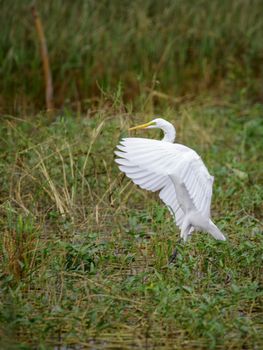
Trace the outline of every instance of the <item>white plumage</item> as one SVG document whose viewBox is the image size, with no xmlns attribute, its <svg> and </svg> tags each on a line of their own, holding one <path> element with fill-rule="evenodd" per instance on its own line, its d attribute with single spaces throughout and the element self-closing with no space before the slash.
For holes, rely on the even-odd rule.
<svg viewBox="0 0 263 350">
<path fill-rule="evenodd" d="M 224 236 L 216 226 L 210 219 L 210 210 L 212 193 L 213 179 L 200 157 L 195 151 L 183 145 L 173 143 L 175 138 L 176 133 L 173 125 L 163 119 L 159 118 L 148 123 L 129 129 L 158 128 L 162 129 L 164 133 L 164 137 L 162 141 L 142 138 L 126 138 L 122 139 L 117 147 L 119 149 L 115 153 L 119 158 L 115 159 L 120 169 L 123 172 L 136 184 L 142 188 L 154 192 L 159 191 L 159 197 L 168 207 L 175 220 L 176 224 L 181 230 L 181 237 L 186 241 L 188 236 L 195 230 L 199 230 L 208 232 L 213 235 L 216 239 L 225 240 Z"/>
</svg>

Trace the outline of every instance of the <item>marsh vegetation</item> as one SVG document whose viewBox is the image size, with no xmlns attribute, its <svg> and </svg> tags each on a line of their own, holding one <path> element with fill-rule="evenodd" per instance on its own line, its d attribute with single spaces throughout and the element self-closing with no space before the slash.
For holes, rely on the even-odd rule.
<svg viewBox="0 0 263 350">
<path fill-rule="evenodd" d="M 36 2 L 45 27 L 54 82 L 56 111 L 51 115 L 45 112 L 41 63 L 29 9 L 30 1 L 1 2 L 2 29 L 0 55 L 3 63 L 1 69 L 0 178 L 1 203 L 0 208 L 0 277 L 1 281 L 0 306 L 0 348 L 5 349 L 209 349 L 261 349 L 263 344 L 263 243 L 262 214 L 263 188 L 263 133 L 262 76 L 262 1 L 224 1 L 116 1 Z M 229 239 L 225 242 L 217 242 L 207 234 L 196 234 L 186 245 L 178 245 L 179 254 L 176 264 L 168 265 L 168 259 L 176 244 L 179 233 L 168 211 L 155 194 L 145 192 L 134 186 L 118 171 L 113 154 L 116 145 L 130 125 L 148 120 L 154 115 L 162 115 L 177 126 L 178 141 L 192 147 L 201 155 L 215 179 L 212 207 L 214 220 Z M 157 131 L 151 131 L 146 137 L 161 137 Z"/>
</svg>

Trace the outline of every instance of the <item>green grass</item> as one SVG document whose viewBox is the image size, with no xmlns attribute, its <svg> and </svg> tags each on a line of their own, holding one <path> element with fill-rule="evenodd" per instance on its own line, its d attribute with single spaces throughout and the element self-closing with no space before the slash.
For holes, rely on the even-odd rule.
<svg viewBox="0 0 263 350">
<path fill-rule="evenodd" d="M 224 94 L 230 91 L 233 95 L 245 94 L 254 101 L 262 101 L 262 86 L 263 19 L 261 15 L 263 11 L 263 2 L 259 0 L 248 1 L 208 0 L 167 0 L 163 1 L 147 0 L 124 1 L 92 0 L 65 1 L 61 0 L 49 1 L 36 0 L 35 3 L 41 16 L 46 35 L 54 83 L 55 103 L 58 108 L 65 105 L 86 111 L 101 94 L 101 90 L 110 92 L 116 89 L 119 83 L 123 84 L 124 96 L 127 102 L 132 101 L 140 106 L 140 99 L 150 93 L 158 103 L 161 97 L 156 92 L 167 93 L 166 98 L 173 100 L 174 96 L 188 98 L 201 92 L 214 90 Z M 38 42 L 30 9 L 33 0 L 16 0 L 10 1 L 0 0 L 0 20 L 2 24 L 0 42 L 0 110 L 5 113 L 18 115 L 26 111 L 31 113 L 44 108 L 44 84 Z"/>
<path fill-rule="evenodd" d="M 0 125 L 0 145 L 1 149 L 0 178 L 1 205 L 0 210 L 0 274 L 1 280 L 0 349 L 54 349 L 55 345 L 102 349 L 192 349 L 196 348 L 219 349 L 261 349 L 263 344 L 263 243 L 262 220 L 263 183 L 262 173 L 263 161 L 262 157 L 263 139 L 262 105 L 249 103 L 244 98 L 238 101 L 202 99 L 180 105 L 176 112 L 170 107 L 159 109 L 160 113 L 177 126 L 178 142 L 189 145 L 198 151 L 215 177 L 212 211 L 214 220 L 228 237 L 227 242 L 217 242 L 206 234 L 195 234 L 187 244 L 178 246 L 179 254 L 175 265 L 167 264 L 180 234 L 167 210 L 155 194 L 150 194 L 135 187 L 120 174 L 114 162 L 113 151 L 120 137 L 127 134 L 127 126 L 149 119 L 143 110 L 133 118 L 123 107 L 119 98 L 112 108 L 106 103 L 81 118 L 66 110 L 51 121 L 44 113 L 26 119 L 6 116 Z M 160 137 L 158 132 L 149 131 L 148 137 Z"/>
<path fill-rule="evenodd" d="M 263 177 L 263 109 L 262 102 L 263 2 L 259 0 L 248 1 L 206 0 L 87 1 L 35 1 L 45 29 L 53 77 L 56 109 L 48 115 L 39 111 L 44 109 L 44 82 L 37 38 L 30 10 L 31 0 L 0 1 L 1 34 L 0 39 L 0 229 L 0 349 L 183 349 L 261 349 L 263 345 L 263 229 L 262 225 Z M 178 141 L 193 148 L 201 155 L 215 179 L 212 207 L 213 219 L 229 239 L 225 242 L 217 242 L 206 234 L 195 234 L 187 244 L 178 244 L 178 258 L 176 264 L 168 265 L 168 258 L 177 244 L 179 232 L 157 194 L 148 193 L 134 186 L 119 172 L 114 160 L 113 152 L 121 136 L 127 135 L 128 126 L 148 120 L 158 114 L 176 124 Z M 160 138 L 160 132 L 150 130 L 147 137 Z"/>
</svg>

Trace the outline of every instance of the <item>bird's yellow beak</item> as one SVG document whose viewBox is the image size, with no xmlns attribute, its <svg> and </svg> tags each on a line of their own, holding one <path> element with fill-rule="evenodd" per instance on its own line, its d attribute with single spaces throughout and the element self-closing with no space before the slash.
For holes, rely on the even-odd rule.
<svg viewBox="0 0 263 350">
<path fill-rule="evenodd" d="M 127 130 L 131 131 L 132 130 L 143 129 L 149 126 L 155 125 L 155 122 L 152 121 L 150 122 L 143 124 L 133 127 L 132 127 Z"/>
</svg>

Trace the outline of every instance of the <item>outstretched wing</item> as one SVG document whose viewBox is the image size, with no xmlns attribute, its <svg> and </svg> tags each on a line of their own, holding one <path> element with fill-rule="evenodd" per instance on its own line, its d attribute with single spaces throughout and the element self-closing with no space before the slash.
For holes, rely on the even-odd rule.
<svg viewBox="0 0 263 350">
<path fill-rule="evenodd" d="M 208 172 L 199 156 L 191 149 L 182 145 L 155 140 L 139 138 L 124 138 L 117 147 L 119 150 L 114 153 L 121 158 L 116 159 L 120 169 L 123 172 L 136 184 L 143 188 L 154 192 L 160 191 L 159 196 L 168 207 L 175 219 L 177 225 L 181 227 L 184 215 L 183 207 L 178 202 L 174 185 L 170 177 L 171 174 L 176 174 L 184 184 L 195 206 L 198 210 L 206 212 L 208 207 L 210 208 L 212 189 L 211 185 L 209 192 L 206 188 L 207 184 L 207 179 L 211 177 Z M 209 180 L 208 184 L 213 184 Z"/>
<path fill-rule="evenodd" d="M 169 158 L 171 160 L 165 149 L 166 148 L 158 148 L 162 142 L 153 140 L 137 138 L 126 138 L 128 139 L 123 139 L 117 147 L 121 151 L 116 151 L 115 154 L 120 157 L 115 160 L 121 171 L 125 173 L 133 182 L 142 188 L 153 192 L 160 191 L 159 196 L 163 202 L 167 205 L 169 210 L 173 216 L 177 225 L 181 227 L 183 221 L 184 213 L 180 207 L 176 197 L 174 186 L 168 175 L 169 169 Z"/>
</svg>

